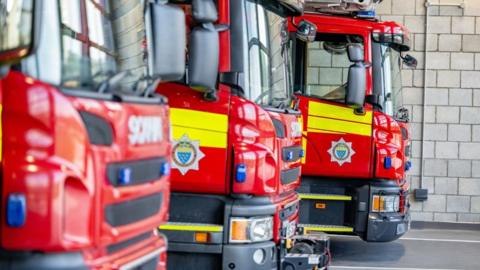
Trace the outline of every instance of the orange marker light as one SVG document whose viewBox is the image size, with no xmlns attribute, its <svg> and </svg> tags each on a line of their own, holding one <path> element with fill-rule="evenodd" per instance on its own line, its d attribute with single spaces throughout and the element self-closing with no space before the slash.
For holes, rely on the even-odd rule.
<svg viewBox="0 0 480 270">
<path fill-rule="evenodd" d="M 320 209 L 326 209 L 326 204 L 324 203 L 316 203 L 315 206 L 315 208 Z"/>
<path fill-rule="evenodd" d="M 195 242 L 200 243 L 208 243 L 209 241 L 209 234 L 206 232 L 195 232 Z"/>
<path fill-rule="evenodd" d="M 238 241 L 243 241 L 248 240 L 247 234 L 248 228 L 248 222 L 245 220 L 235 220 L 231 222 L 231 240 Z"/>
</svg>

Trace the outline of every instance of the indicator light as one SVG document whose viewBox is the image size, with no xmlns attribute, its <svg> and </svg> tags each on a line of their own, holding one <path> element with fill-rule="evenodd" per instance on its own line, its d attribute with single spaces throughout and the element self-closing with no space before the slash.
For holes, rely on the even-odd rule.
<svg viewBox="0 0 480 270">
<path fill-rule="evenodd" d="M 161 176 L 166 176 L 170 175 L 171 167 L 170 168 L 170 163 L 168 162 L 162 162 L 161 166 L 160 171 Z"/>
<path fill-rule="evenodd" d="M 129 168 L 122 168 L 120 169 L 119 170 L 118 179 L 118 183 L 121 185 L 128 185 L 131 181 L 131 169 Z"/>
<path fill-rule="evenodd" d="M 389 169 L 392 168 L 392 161 L 390 157 L 385 157 L 384 162 L 384 167 L 385 169 Z"/>
<path fill-rule="evenodd" d="M 236 170 L 236 182 L 242 183 L 245 182 L 246 178 L 246 165 L 244 164 L 238 164 Z"/>
<path fill-rule="evenodd" d="M 299 157 L 302 158 L 305 156 L 305 152 L 303 149 L 299 151 Z"/>
<path fill-rule="evenodd" d="M 10 194 L 7 199 L 6 220 L 7 224 L 11 227 L 20 227 L 24 225 L 26 220 L 26 198 L 24 194 L 14 193 L 16 194 Z"/>
<path fill-rule="evenodd" d="M 294 155 L 293 151 L 289 151 L 287 154 L 287 161 L 289 161 L 293 160 L 294 156 Z"/>
</svg>

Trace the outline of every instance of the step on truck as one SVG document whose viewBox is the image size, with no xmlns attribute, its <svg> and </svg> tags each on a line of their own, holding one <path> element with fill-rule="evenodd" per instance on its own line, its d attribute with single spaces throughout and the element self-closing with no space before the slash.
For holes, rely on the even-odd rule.
<svg viewBox="0 0 480 270">
<path fill-rule="evenodd" d="M 406 28 L 393 22 L 381 22 L 373 18 L 375 13 L 367 7 L 374 1 L 366 1 L 360 4 L 342 0 L 336 5 L 319 0 L 306 3 L 310 11 L 299 19 L 291 19 L 290 30 L 295 31 L 295 25 L 303 19 L 309 21 L 318 27 L 315 41 L 308 44 L 296 38 L 292 39 L 293 78 L 297 101 L 295 105 L 303 112 L 303 142 L 305 154 L 302 160 L 302 181 L 300 189 L 300 226 L 306 233 L 316 231 L 355 234 L 367 241 L 378 242 L 392 241 L 403 235 L 409 228 L 409 186 L 405 174 L 411 167 L 410 158 L 411 148 L 409 140 L 408 111 L 402 104 L 401 64 L 413 65 L 416 59 L 403 53 L 409 50 L 409 34 Z"/>
<path fill-rule="evenodd" d="M 176 1 L 186 12 L 189 32 L 187 76 L 181 82 L 160 84 L 157 92 L 168 97 L 171 111 L 173 141 L 171 210 L 169 223 L 158 228 L 169 238 L 168 257 L 168 269 L 231 269 L 240 270 L 263 269 L 323 269 L 327 262 L 328 239 L 322 234 L 303 236 L 296 234 L 298 218 L 299 198 L 295 190 L 300 183 L 302 149 L 301 140 L 301 113 L 290 108 L 290 98 L 288 64 L 288 41 L 287 16 L 301 14 L 303 7 L 294 1 L 204 0 Z"/>
<path fill-rule="evenodd" d="M 157 226 L 167 220 L 169 204 L 169 176 L 171 144 L 169 138 L 169 109 L 164 98 L 152 91 L 159 80 L 175 80 L 184 76 L 185 16 L 180 8 L 147 2 L 144 7 L 139 1 L 127 1 L 129 6 L 120 6 L 120 1 L 64 0 L 0 0 L 0 15 L 1 175 L 0 269 L 70 270 L 89 269 L 166 269 L 167 238 L 156 231 Z M 144 53 L 142 46 L 153 47 L 167 42 L 171 45 Z"/>
</svg>

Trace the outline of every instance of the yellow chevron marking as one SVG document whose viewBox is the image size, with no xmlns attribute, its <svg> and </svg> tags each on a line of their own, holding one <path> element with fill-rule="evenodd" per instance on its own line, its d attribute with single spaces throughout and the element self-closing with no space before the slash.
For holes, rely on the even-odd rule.
<svg viewBox="0 0 480 270">
<path fill-rule="evenodd" d="M 322 194 L 315 194 L 303 193 L 299 193 L 299 195 L 300 199 L 309 200 L 322 200 L 341 201 L 351 201 L 353 197 L 349 196 L 342 195 Z"/>
<path fill-rule="evenodd" d="M 162 225 L 161 225 L 157 228 L 161 230 L 180 231 L 194 231 L 199 232 L 197 231 L 206 232 L 223 232 L 223 226 L 206 224 L 181 223 L 173 223 L 169 223 Z"/>
<path fill-rule="evenodd" d="M 363 115 L 356 115 L 353 109 L 348 107 L 327 104 L 318 102 L 310 101 L 309 106 L 308 112 L 309 116 L 314 116 L 323 117 L 356 122 L 371 125 L 373 120 L 372 119 L 372 113 L 370 110 Z"/>
<path fill-rule="evenodd" d="M 171 118 L 173 139 L 177 139 L 181 137 L 185 134 L 188 134 L 189 138 L 193 140 L 200 140 L 200 147 L 227 148 L 228 115 L 223 114 L 211 113 L 194 110 L 171 108 Z"/>
</svg>

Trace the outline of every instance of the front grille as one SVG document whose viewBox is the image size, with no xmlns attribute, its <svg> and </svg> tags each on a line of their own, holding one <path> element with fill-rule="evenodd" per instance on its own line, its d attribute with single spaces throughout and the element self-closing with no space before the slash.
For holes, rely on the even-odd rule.
<svg viewBox="0 0 480 270">
<path fill-rule="evenodd" d="M 170 221 L 173 222 L 200 223 L 221 225 L 224 223 L 225 203 L 221 198 L 213 196 L 198 196 L 198 194 L 194 194 L 172 193 L 170 200 Z"/>
<path fill-rule="evenodd" d="M 152 234 L 151 232 L 146 232 L 148 233 L 141 234 L 132 238 L 128 239 L 118 243 L 107 246 L 107 252 L 110 254 L 114 253 L 118 251 L 140 242 L 149 238 Z"/>
<path fill-rule="evenodd" d="M 104 212 L 107 223 L 114 227 L 121 226 L 133 223 L 150 217 L 158 213 L 161 207 L 163 199 L 163 193 L 155 193 L 155 194 L 128 201 L 123 202 L 106 206 Z"/>
<path fill-rule="evenodd" d="M 162 175 L 162 167 L 167 161 L 167 159 L 163 157 L 157 157 L 155 158 L 132 161 L 113 163 L 107 164 L 107 177 L 109 181 L 112 186 L 128 186 L 142 184 L 147 182 L 159 180 Z M 128 169 L 130 173 L 128 183 L 124 183 L 120 184 L 120 169 Z"/>
</svg>

